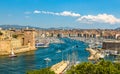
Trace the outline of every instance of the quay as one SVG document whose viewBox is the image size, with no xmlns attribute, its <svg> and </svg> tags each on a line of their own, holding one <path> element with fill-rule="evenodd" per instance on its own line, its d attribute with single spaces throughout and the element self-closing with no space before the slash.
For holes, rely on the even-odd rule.
<svg viewBox="0 0 120 74">
<path fill-rule="evenodd" d="M 67 67 L 68 67 L 69 63 L 69 61 L 62 61 L 52 66 L 50 70 L 55 72 L 55 74 L 62 74 Z"/>
</svg>

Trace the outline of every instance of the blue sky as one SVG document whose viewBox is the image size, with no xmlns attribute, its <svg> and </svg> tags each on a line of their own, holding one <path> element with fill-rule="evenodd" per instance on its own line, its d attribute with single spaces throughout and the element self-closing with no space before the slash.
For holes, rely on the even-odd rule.
<svg viewBox="0 0 120 74">
<path fill-rule="evenodd" d="M 96 29 L 100 28 L 104 29 L 106 28 L 108 29 L 120 27 L 120 0 L 0 0 L 0 24 L 11 24 L 26 25 L 30 25 L 44 28 L 57 27 L 70 27 L 86 29 Z"/>
</svg>

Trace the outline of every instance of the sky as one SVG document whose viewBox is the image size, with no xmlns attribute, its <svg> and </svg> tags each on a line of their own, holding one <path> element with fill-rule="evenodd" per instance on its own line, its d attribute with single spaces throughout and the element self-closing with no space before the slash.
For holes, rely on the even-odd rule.
<svg viewBox="0 0 120 74">
<path fill-rule="evenodd" d="M 11 25 L 18 25 L 33 26 L 43 28 L 49 28 L 68 27 L 73 28 L 90 29 L 112 29 L 120 27 L 120 0 L 0 0 L 0 25 L 6 25 L 4 24 Z"/>
</svg>

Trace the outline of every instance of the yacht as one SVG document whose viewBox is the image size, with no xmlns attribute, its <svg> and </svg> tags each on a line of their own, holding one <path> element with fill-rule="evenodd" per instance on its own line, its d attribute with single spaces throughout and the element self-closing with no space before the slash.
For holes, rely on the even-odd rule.
<svg viewBox="0 0 120 74">
<path fill-rule="evenodd" d="M 10 58 L 15 57 L 17 57 L 17 54 L 16 56 L 14 52 L 12 48 L 11 53 L 9 56 Z"/>
<path fill-rule="evenodd" d="M 47 61 L 51 61 L 51 59 L 50 58 L 46 58 L 43 60 Z"/>
<path fill-rule="evenodd" d="M 49 45 L 49 43 L 39 43 L 41 42 L 35 44 L 36 49 L 37 48 L 42 47 L 48 47 Z"/>
<path fill-rule="evenodd" d="M 100 57 L 102 59 L 106 56 L 103 54 L 101 54 Z"/>
<path fill-rule="evenodd" d="M 57 50 L 56 54 L 57 53 L 60 53 L 61 51 L 62 50 Z"/>
</svg>

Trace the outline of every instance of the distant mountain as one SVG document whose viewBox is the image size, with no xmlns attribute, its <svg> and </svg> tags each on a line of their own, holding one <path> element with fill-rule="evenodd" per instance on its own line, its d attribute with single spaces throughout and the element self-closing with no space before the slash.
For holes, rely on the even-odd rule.
<svg viewBox="0 0 120 74">
<path fill-rule="evenodd" d="M 28 27 L 29 28 L 33 28 L 43 30 L 69 30 L 74 29 L 76 28 L 68 27 L 61 27 L 55 28 L 57 27 L 47 28 L 43 28 L 31 26 L 27 26 L 17 25 L 0 25 L 1 28 L 3 29 L 7 29 L 14 28 L 12 29 L 16 28 L 14 29 L 20 29 Z"/>
<path fill-rule="evenodd" d="M 116 30 L 120 30 L 120 26 L 119 28 L 114 29 Z"/>
<path fill-rule="evenodd" d="M 59 27 L 55 28 L 53 27 L 51 28 L 47 28 L 50 30 L 69 30 L 74 29 L 76 28 L 68 27 Z"/>
<path fill-rule="evenodd" d="M 28 27 L 29 28 L 41 29 L 45 29 L 43 28 L 35 27 L 31 26 L 27 26 L 15 25 L 0 25 L 1 28 L 4 29 L 10 29 L 11 28 L 20 29 Z"/>
</svg>

